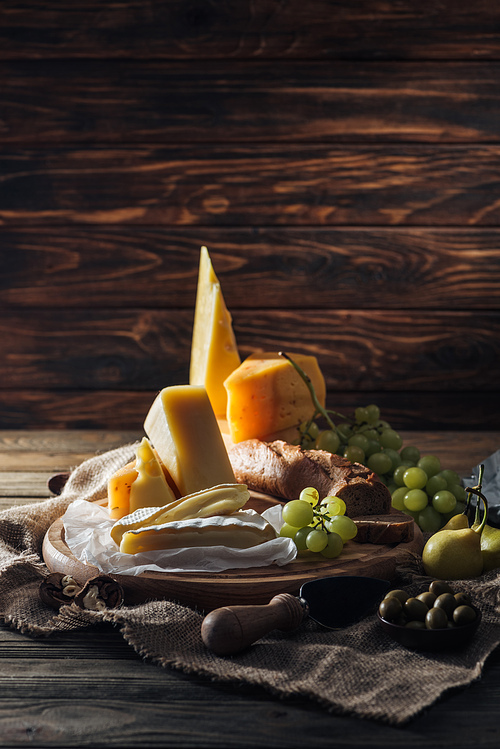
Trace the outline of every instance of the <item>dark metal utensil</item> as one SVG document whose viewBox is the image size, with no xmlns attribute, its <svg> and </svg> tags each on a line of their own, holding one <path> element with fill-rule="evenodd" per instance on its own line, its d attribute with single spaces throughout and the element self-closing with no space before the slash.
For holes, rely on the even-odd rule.
<svg viewBox="0 0 500 749">
<path fill-rule="evenodd" d="M 370 612 L 390 588 L 390 582 L 381 579 L 359 576 L 332 576 L 309 581 L 303 584 L 298 597 L 286 593 L 278 594 L 266 605 L 230 606 L 219 608 L 209 613 L 203 620 L 201 631 L 203 642 L 210 650 L 219 655 L 230 655 L 239 652 L 274 629 L 285 631 L 296 629 L 307 615 L 321 625 L 331 629 L 341 628 L 354 623 Z"/>
</svg>

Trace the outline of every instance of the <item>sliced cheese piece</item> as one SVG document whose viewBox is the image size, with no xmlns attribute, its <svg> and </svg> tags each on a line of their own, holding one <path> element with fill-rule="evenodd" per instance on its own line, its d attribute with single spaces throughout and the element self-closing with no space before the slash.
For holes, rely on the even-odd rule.
<svg viewBox="0 0 500 749">
<path fill-rule="evenodd" d="M 107 488 L 108 498 L 108 513 L 110 518 L 115 520 L 123 517 L 129 514 L 130 510 L 130 493 L 133 482 L 137 479 L 138 473 L 135 469 L 135 461 L 119 469 L 112 475 L 108 482 Z"/>
<path fill-rule="evenodd" d="M 140 508 L 164 506 L 176 501 L 176 497 L 166 480 L 161 466 L 148 440 L 144 437 L 136 450 L 136 459 L 135 466 L 138 476 L 131 486 L 129 506 L 129 514 Z"/>
<path fill-rule="evenodd" d="M 228 394 L 227 419 L 231 438 L 234 444 L 252 438 L 269 441 L 269 436 L 297 426 L 303 421 L 309 419 L 315 410 L 308 387 L 290 362 L 276 352 L 253 353 L 226 379 L 224 384 Z M 300 366 L 309 377 L 316 393 L 319 403 L 324 407 L 326 395 L 325 381 L 315 356 L 300 354 L 290 354 L 291 358 Z"/>
<path fill-rule="evenodd" d="M 227 377 L 241 362 L 232 325 L 232 318 L 225 304 L 219 281 L 213 269 L 207 248 L 203 245 L 200 252 L 200 261 L 191 354 L 189 384 L 197 386 L 202 386 L 206 389 L 215 414 L 222 417 L 226 414 L 227 396 L 223 383 Z"/>
<path fill-rule="evenodd" d="M 124 534 L 129 531 L 172 522 L 196 518 L 230 514 L 243 508 L 250 496 L 248 489 L 244 484 L 224 484 L 189 495 L 163 507 L 148 508 L 144 507 L 118 520 L 113 526 L 110 531 L 112 539 L 119 545 Z"/>
<path fill-rule="evenodd" d="M 181 548 L 224 546 L 230 548 L 243 549 L 252 547 L 276 538 L 276 533 L 273 527 L 261 516 L 253 517 L 251 521 L 242 513 L 235 513 L 228 516 L 220 516 L 208 518 L 199 518 L 175 522 L 129 531 L 123 535 L 120 545 L 120 552 L 128 554 L 134 554 L 143 552 Z"/>
<path fill-rule="evenodd" d="M 203 387 L 187 385 L 165 387 L 157 396 L 145 420 L 144 429 L 179 490 L 181 497 L 221 484 L 232 484 L 237 483 L 230 463 L 225 445 L 206 391 Z"/>
</svg>

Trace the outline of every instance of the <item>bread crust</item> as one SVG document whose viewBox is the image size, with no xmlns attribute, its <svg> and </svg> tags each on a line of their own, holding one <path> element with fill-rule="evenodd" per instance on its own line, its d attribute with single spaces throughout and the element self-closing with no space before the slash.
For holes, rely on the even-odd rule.
<svg viewBox="0 0 500 749">
<path fill-rule="evenodd" d="M 269 442 L 252 439 L 234 445 L 229 451 L 229 458 L 237 481 L 246 484 L 249 489 L 279 497 L 285 500 L 297 499 L 302 489 L 312 486 L 318 490 L 321 499 L 326 496 L 333 495 L 342 498 L 346 504 L 346 514 L 352 518 L 365 515 L 387 515 L 391 510 L 391 496 L 387 488 L 373 471 L 360 464 L 351 462 L 340 456 L 319 450 L 307 450 L 280 440 Z"/>
</svg>

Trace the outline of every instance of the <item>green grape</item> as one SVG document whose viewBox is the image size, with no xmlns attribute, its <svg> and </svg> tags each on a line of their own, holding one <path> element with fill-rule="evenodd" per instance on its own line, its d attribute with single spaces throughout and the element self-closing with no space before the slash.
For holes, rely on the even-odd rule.
<svg viewBox="0 0 500 749">
<path fill-rule="evenodd" d="M 426 485 L 426 490 L 427 494 L 431 497 L 439 491 L 447 488 L 447 482 L 443 477 L 438 475 L 434 475 L 429 478 Z"/>
<path fill-rule="evenodd" d="M 461 480 L 456 472 L 448 469 L 440 471 L 438 475 L 442 476 L 446 480 L 448 484 L 460 484 Z"/>
<path fill-rule="evenodd" d="M 435 533 L 441 527 L 442 521 L 442 515 L 434 509 L 432 505 L 428 505 L 419 513 L 417 522 L 422 531 L 430 533 Z"/>
<path fill-rule="evenodd" d="M 457 501 L 463 502 L 465 503 L 467 496 L 467 494 L 463 486 L 459 484 L 449 484 L 446 488 L 456 497 Z"/>
<path fill-rule="evenodd" d="M 307 550 L 306 539 L 311 530 L 312 529 L 308 526 L 298 529 L 293 539 L 299 551 L 303 551 Z"/>
<path fill-rule="evenodd" d="M 357 527 L 352 519 L 345 515 L 338 515 L 330 519 L 326 524 L 327 530 L 331 533 L 337 533 L 341 537 L 343 542 L 353 539 L 357 533 Z"/>
<path fill-rule="evenodd" d="M 387 421 L 379 419 L 376 424 L 377 428 L 380 429 L 390 429 L 391 427 L 391 425 Z"/>
<path fill-rule="evenodd" d="M 321 504 L 326 506 L 328 515 L 332 517 L 335 515 L 344 515 L 347 509 L 346 504 L 340 497 L 334 496 L 326 496 L 321 502 Z"/>
<path fill-rule="evenodd" d="M 328 535 L 325 530 L 313 529 L 308 534 L 306 538 L 306 544 L 308 549 L 313 552 L 320 552 L 327 546 L 328 540 Z"/>
<path fill-rule="evenodd" d="M 404 462 L 408 460 L 413 463 L 416 464 L 420 458 L 420 452 L 418 448 L 414 446 L 406 446 L 401 449 L 400 454 L 402 461 Z"/>
<path fill-rule="evenodd" d="M 391 460 L 391 471 L 394 472 L 397 467 L 401 466 L 401 459 L 399 453 L 395 450 L 388 447 L 384 447 L 384 452 Z"/>
<path fill-rule="evenodd" d="M 329 533 L 327 540 L 327 544 L 321 551 L 322 555 L 327 558 L 335 558 L 339 556 L 343 549 L 343 542 L 341 537 L 336 533 Z"/>
<path fill-rule="evenodd" d="M 355 421 L 360 424 L 365 422 L 368 423 L 369 417 L 369 413 L 366 408 L 362 407 L 357 407 L 354 412 Z"/>
<path fill-rule="evenodd" d="M 397 489 L 399 488 L 398 485 L 391 481 L 390 480 L 387 484 L 387 487 L 392 497 L 393 492 Z"/>
<path fill-rule="evenodd" d="M 319 494 L 318 490 L 314 487 L 306 487 L 301 491 L 299 496 L 299 500 L 309 503 L 313 508 L 319 501 Z"/>
<path fill-rule="evenodd" d="M 407 465 L 402 464 L 395 468 L 393 474 L 393 479 L 396 484 L 401 487 L 405 486 L 403 476 L 407 469 Z"/>
<path fill-rule="evenodd" d="M 361 448 L 365 454 L 367 449 L 369 446 L 369 440 L 363 433 L 357 433 L 353 435 L 348 439 L 348 446 L 355 446 Z"/>
<path fill-rule="evenodd" d="M 376 424 L 380 417 L 380 409 L 376 404 L 371 404 L 365 407 L 367 415 L 366 421 L 370 424 Z"/>
<path fill-rule="evenodd" d="M 428 455 L 421 457 L 416 465 L 424 470 L 428 477 L 431 477 L 437 474 L 441 469 L 441 465 L 440 461 L 438 457 L 433 455 Z"/>
<path fill-rule="evenodd" d="M 343 455 L 343 457 L 352 462 L 362 463 L 365 459 L 365 454 L 363 450 L 359 447 L 353 445 L 345 448 Z"/>
<path fill-rule="evenodd" d="M 295 536 L 297 532 L 298 528 L 285 523 L 282 524 L 279 534 L 282 537 L 287 537 L 293 539 L 294 539 Z"/>
<path fill-rule="evenodd" d="M 369 440 L 377 442 L 378 445 L 379 443 L 379 436 L 380 436 L 376 429 L 370 428 L 363 428 L 362 432 L 361 433 Z"/>
<path fill-rule="evenodd" d="M 422 469 L 415 466 L 416 467 L 411 467 L 406 470 L 403 476 L 404 484 L 410 489 L 423 489 L 426 485 L 428 478 L 426 473 Z"/>
<path fill-rule="evenodd" d="M 317 424 L 313 421 L 308 426 L 308 422 L 302 422 L 299 426 L 299 432 L 302 434 L 306 434 L 310 437 L 312 441 L 316 440 L 319 434 L 319 428 Z"/>
<path fill-rule="evenodd" d="M 332 453 L 336 453 L 340 445 L 340 440 L 339 436 L 336 431 L 330 430 L 325 430 L 320 433 L 316 441 L 316 445 L 317 449 L 326 451 Z"/>
<path fill-rule="evenodd" d="M 441 513 L 442 525 L 444 525 L 454 516 L 459 515 L 463 513 L 465 509 L 465 503 L 459 502 L 457 501 L 455 508 L 451 511 L 447 513 Z"/>
<path fill-rule="evenodd" d="M 406 494 L 404 498 L 404 504 L 407 509 L 413 512 L 421 512 L 428 504 L 428 497 L 426 493 L 421 489 L 410 489 Z"/>
<path fill-rule="evenodd" d="M 401 437 L 395 430 L 391 429 L 386 429 L 381 432 L 380 438 L 380 443 L 382 447 L 386 448 L 390 448 L 394 450 L 399 450 L 401 447 L 403 442 Z"/>
<path fill-rule="evenodd" d="M 284 522 L 288 525 L 293 526 L 297 529 L 308 525 L 313 519 L 314 515 L 312 506 L 306 501 L 300 499 L 296 500 L 291 500 L 285 504 L 282 511 L 282 515 Z"/>
<path fill-rule="evenodd" d="M 347 443 L 348 438 L 352 435 L 352 430 L 350 424 L 344 422 L 337 425 L 336 429 L 342 442 Z"/>
<path fill-rule="evenodd" d="M 434 495 L 432 499 L 432 505 L 436 511 L 444 514 L 453 511 L 456 507 L 456 498 L 450 491 L 446 490 L 441 490 Z"/>
<path fill-rule="evenodd" d="M 367 463 L 368 467 L 377 474 L 381 475 L 388 472 L 392 466 L 392 462 L 389 456 L 382 452 L 376 452 L 369 456 Z"/>
<path fill-rule="evenodd" d="M 380 452 L 381 448 L 380 447 L 380 443 L 376 440 L 369 439 L 369 444 L 366 453 L 365 453 L 367 458 L 374 454 Z"/>
<path fill-rule="evenodd" d="M 392 501 L 391 503 L 394 508 L 399 510 L 404 511 L 405 507 L 404 502 L 404 498 L 408 490 L 406 486 L 397 488 L 392 494 Z"/>
</svg>

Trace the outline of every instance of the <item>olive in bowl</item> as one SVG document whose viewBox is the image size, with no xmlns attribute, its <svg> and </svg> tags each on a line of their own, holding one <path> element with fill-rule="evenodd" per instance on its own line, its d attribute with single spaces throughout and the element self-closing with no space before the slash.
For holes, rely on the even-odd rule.
<svg viewBox="0 0 500 749">
<path fill-rule="evenodd" d="M 462 647 L 472 638 L 481 621 L 481 612 L 463 591 L 455 593 L 449 584 L 440 580 L 431 582 L 429 589 L 414 597 L 410 596 L 403 590 L 391 590 L 381 602 L 377 613 L 380 623 L 387 634 L 402 645 L 410 649 L 432 651 L 439 651 Z"/>
</svg>

